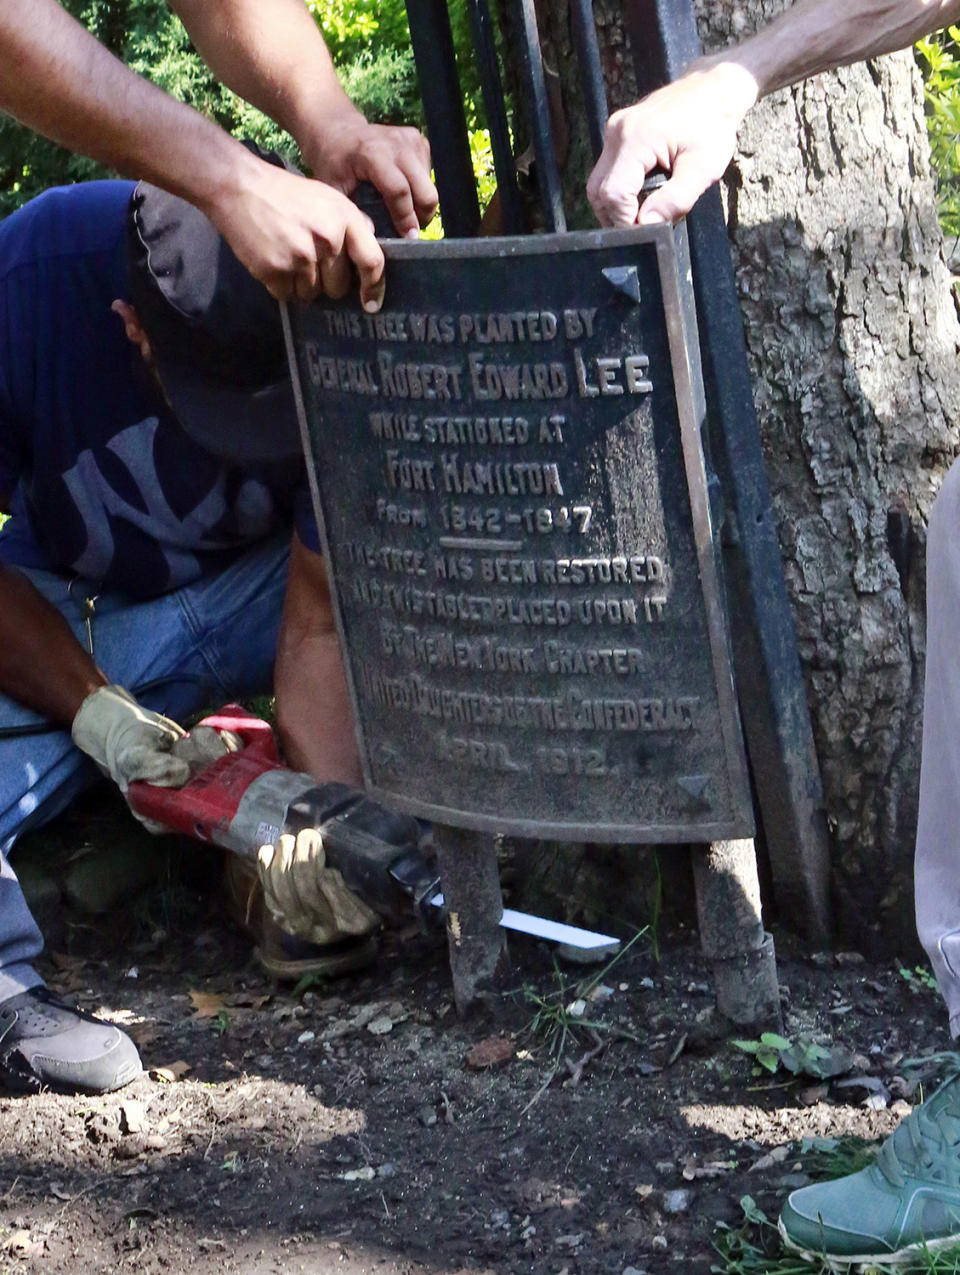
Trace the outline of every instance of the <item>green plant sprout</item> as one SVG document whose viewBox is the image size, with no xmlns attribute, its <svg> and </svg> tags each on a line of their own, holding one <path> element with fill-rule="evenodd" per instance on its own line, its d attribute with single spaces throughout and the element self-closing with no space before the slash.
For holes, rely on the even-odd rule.
<svg viewBox="0 0 960 1275">
<path fill-rule="evenodd" d="M 916 966 L 911 970 L 905 967 L 899 967 L 898 972 L 901 978 L 910 986 L 913 991 L 918 992 L 922 990 L 937 991 L 937 982 L 933 973 L 927 966 Z"/>
<path fill-rule="evenodd" d="M 525 985 L 521 993 L 524 1001 L 533 1006 L 534 1012 L 525 1032 L 541 1040 L 554 1064 L 559 1063 L 569 1045 L 581 1045 L 580 1034 L 589 1031 L 602 1035 L 611 1033 L 611 1025 L 600 1020 L 589 1019 L 574 1009 L 578 1001 L 585 1002 L 639 939 L 647 933 L 647 927 L 643 927 L 626 943 L 598 973 L 586 981 L 565 979 L 555 959 L 554 964 L 555 989 L 544 995 Z"/>
<path fill-rule="evenodd" d="M 805 1075 L 815 1079 L 825 1079 L 848 1072 L 852 1064 L 852 1053 L 846 1046 L 833 1044 L 825 1046 L 804 1035 L 793 1040 L 771 1032 L 765 1032 L 756 1040 L 735 1039 L 731 1042 L 734 1047 L 752 1056 L 757 1064 L 756 1075 L 763 1069 L 773 1074 L 782 1068 L 795 1076 Z"/>
</svg>

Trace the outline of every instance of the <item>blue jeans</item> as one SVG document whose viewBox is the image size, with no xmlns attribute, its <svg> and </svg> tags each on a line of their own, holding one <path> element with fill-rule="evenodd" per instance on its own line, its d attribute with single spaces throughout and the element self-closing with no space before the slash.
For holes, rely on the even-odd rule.
<svg viewBox="0 0 960 1275">
<path fill-rule="evenodd" d="M 277 631 L 285 589 L 290 536 L 285 533 L 242 555 L 224 570 L 201 581 L 148 602 L 135 603 L 119 595 L 105 594 L 97 598 L 92 622 L 94 659 L 110 681 L 128 688 L 144 704 L 177 720 L 232 699 L 271 691 Z M 91 761 L 74 746 L 68 730 L 58 730 L 40 734 L 0 739 L 0 1001 L 43 982 L 31 964 L 44 946 L 7 856 L 18 836 L 55 818 L 72 799 L 101 776 Z M 70 593 L 70 578 L 44 571 L 23 570 L 37 589 L 64 615 L 80 642 L 86 646 L 87 634 L 80 608 L 85 592 L 79 580 Z M 11 700 L 0 695 L 0 729 L 40 723 L 44 720 Z"/>
</svg>

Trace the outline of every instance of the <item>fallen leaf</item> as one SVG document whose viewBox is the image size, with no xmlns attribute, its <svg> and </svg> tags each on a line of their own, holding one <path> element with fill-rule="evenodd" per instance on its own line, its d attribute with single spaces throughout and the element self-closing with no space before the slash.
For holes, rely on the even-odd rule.
<svg viewBox="0 0 960 1275">
<path fill-rule="evenodd" d="M 508 1037 L 489 1037 L 473 1046 L 467 1054 L 465 1060 L 468 1067 L 478 1070 L 501 1064 L 510 1060 L 514 1054 L 514 1044 Z"/>
<path fill-rule="evenodd" d="M 3 1249 L 18 1256 L 31 1257 L 40 1256 L 44 1248 L 44 1241 L 36 1241 L 32 1239 L 29 1231 L 25 1229 L 14 1231 L 3 1243 Z"/>
<path fill-rule="evenodd" d="M 273 997 L 269 994 L 261 994 L 257 995 L 247 992 L 239 992 L 226 995 L 222 997 L 224 1005 L 230 1008 L 248 1008 L 256 1010 L 261 1008 L 270 1002 Z"/>
<path fill-rule="evenodd" d="M 766 1171 L 783 1162 L 789 1154 L 790 1150 L 790 1144 L 773 1148 L 769 1153 L 763 1156 L 752 1165 L 751 1164 L 749 1172 L 762 1171 Z"/>
<path fill-rule="evenodd" d="M 144 1104 L 135 1100 L 129 1100 L 121 1104 L 120 1109 L 121 1128 L 127 1135 L 142 1133 L 147 1129 L 148 1125 Z"/>
<path fill-rule="evenodd" d="M 220 994 L 205 992 L 193 989 L 188 989 L 188 994 L 194 1009 L 196 1018 L 217 1017 L 225 1007 L 224 997 Z"/>
<path fill-rule="evenodd" d="M 180 1060 L 167 1065 L 151 1069 L 148 1074 L 150 1078 L 160 1082 L 167 1083 L 178 1081 L 192 1070 L 192 1066 L 187 1061 Z"/>
</svg>

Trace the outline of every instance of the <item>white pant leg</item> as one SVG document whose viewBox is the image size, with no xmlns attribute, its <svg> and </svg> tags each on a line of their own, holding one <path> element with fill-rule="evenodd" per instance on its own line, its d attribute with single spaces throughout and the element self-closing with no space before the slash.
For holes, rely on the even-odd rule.
<svg viewBox="0 0 960 1275">
<path fill-rule="evenodd" d="M 960 461 L 953 463 L 931 512 L 927 553 L 927 643 L 919 813 L 915 863 L 915 892 L 918 933 L 931 961 L 949 1012 L 951 1034 L 960 1036 Z"/>
</svg>

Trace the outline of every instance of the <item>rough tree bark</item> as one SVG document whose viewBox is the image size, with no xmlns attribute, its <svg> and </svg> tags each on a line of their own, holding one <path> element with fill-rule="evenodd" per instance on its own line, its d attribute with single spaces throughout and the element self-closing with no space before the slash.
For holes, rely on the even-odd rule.
<svg viewBox="0 0 960 1275">
<path fill-rule="evenodd" d="M 936 215 L 919 75 L 909 52 L 818 78 L 770 97 L 750 114 L 724 185 L 731 247 L 741 300 L 758 413 L 825 787 L 842 936 L 875 950 L 900 951 L 914 941 L 911 876 L 919 767 L 924 645 L 925 521 L 941 480 L 960 446 L 960 331 Z M 572 196 L 581 190 L 588 163 L 565 0 L 551 0 L 540 13 L 547 54 L 559 68 L 573 133 L 564 179 Z M 701 37 L 708 50 L 740 38 L 786 6 L 764 0 L 698 0 Z M 631 68 L 616 0 L 594 3 L 612 108 L 634 100 Z"/>
</svg>

